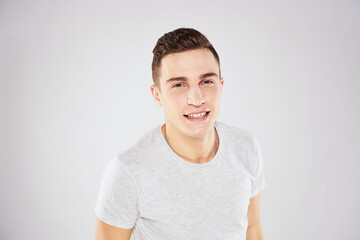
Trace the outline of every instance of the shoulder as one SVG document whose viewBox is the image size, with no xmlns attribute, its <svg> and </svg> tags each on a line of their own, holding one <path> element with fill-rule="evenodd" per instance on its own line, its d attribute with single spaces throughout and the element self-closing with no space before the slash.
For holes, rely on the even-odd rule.
<svg viewBox="0 0 360 240">
<path fill-rule="evenodd" d="M 223 147 L 227 153 L 226 154 L 233 159 L 244 168 L 249 170 L 251 172 L 255 171 L 259 159 L 257 159 L 257 152 L 259 151 L 256 138 L 252 132 L 243 128 L 233 126 L 223 123 L 218 122 L 217 125 L 220 135 L 220 144 L 223 143 Z"/>
<path fill-rule="evenodd" d="M 130 169 L 136 168 L 145 163 L 156 155 L 158 149 L 161 144 L 161 138 L 159 137 L 160 131 L 160 126 L 146 132 L 135 144 L 125 151 L 116 154 L 114 158 L 115 164 Z"/>
<path fill-rule="evenodd" d="M 255 141 L 256 141 L 253 133 L 250 131 L 246 129 L 220 122 L 216 121 L 216 126 L 220 133 L 222 138 L 224 140 L 229 143 L 241 144 L 245 144 L 254 145 Z"/>
</svg>

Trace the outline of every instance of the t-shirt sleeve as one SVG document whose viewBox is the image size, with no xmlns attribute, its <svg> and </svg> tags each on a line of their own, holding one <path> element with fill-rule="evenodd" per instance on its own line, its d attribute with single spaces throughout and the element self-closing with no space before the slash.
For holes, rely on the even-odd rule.
<svg viewBox="0 0 360 240">
<path fill-rule="evenodd" d="M 137 191 L 135 183 L 127 168 L 116 157 L 107 164 L 102 176 L 102 180 L 96 205 L 95 209 L 95 213 L 98 218 L 105 223 L 115 227 L 127 229 L 134 227 L 135 224 L 138 217 L 137 200 Z"/>
<path fill-rule="evenodd" d="M 257 194 L 261 192 L 265 185 L 264 168 L 262 156 L 257 140 L 253 136 L 254 148 L 254 157 L 253 161 L 254 165 L 254 172 L 252 184 L 251 189 L 251 198 L 255 197 Z"/>
</svg>

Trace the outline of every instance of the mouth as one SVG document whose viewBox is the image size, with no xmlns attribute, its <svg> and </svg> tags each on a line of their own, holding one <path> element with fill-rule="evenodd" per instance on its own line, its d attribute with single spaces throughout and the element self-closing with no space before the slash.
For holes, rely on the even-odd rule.
<svg viewBox="0 0 360 240">
<path fill-rule="evenodd" d="M 185 117 L 189 119 L 201 119 L 205 118 L 209 115 L 210 111 L 206 111 L 198 113 L 197 113 L 186 115 L 184 114 Z"/>
</svg>

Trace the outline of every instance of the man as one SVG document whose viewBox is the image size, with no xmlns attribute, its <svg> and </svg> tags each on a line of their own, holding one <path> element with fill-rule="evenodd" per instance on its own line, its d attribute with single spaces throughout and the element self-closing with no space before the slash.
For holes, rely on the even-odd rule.
<svg viewBox="0 0 360 240">
<path fill-rule="evenodd" d="M 262 229 L 260 221 L 260 193 L 264 186 L 264 174 L 260 150 L 254 136 L 246 130 L 230 126 L 216 121 L 218 114 L 224 80 L 221 76 L 219 56 L 206 37 L 194 29 L 181 28 L 166 34 L 159 39 L 153 51 L 154 56 L 152 66 L 154 85 L 151 86 L 151 92 L 158 106 L 164 106 L 165 124 L 145 134 L 142 139 L 127 151 L 114 157 L 108 164 L 105 171 L 95 211 L 98 218 L 96 226 L 96 240 L 129 239 L 165 240 L 182 239 L 256 240 L 263 239 Z"/>
</svg>

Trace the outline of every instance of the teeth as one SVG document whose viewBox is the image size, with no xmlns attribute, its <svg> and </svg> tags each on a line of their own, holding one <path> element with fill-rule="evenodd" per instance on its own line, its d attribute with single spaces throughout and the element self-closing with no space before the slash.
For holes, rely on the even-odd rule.
<svg viewBox="0 0 360 240">
<path fill-rule="evenodd" d="M 206 114 L 206 112 L 201 112 L 203 113 L 193 114 L 188 115 L 188 117 L 193 118 L 201 118 L 205 116 Z"/>
</svg>

